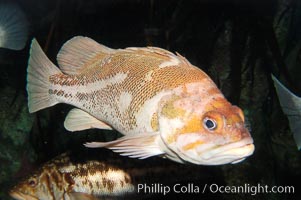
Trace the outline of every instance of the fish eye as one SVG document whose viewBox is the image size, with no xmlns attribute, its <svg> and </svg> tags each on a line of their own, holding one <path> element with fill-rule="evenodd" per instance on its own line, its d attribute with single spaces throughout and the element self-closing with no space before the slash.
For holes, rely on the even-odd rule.
<svg viewBox="0 0 301 200">
<path fill-rule="evenodd" d="M 216 129 L 217 125 L 215 121 L 214 120 L 209 118 L 205 118 L 203 121 L 204 125 L 208 130 L 212 130 Z"/>
<path fill-rule="evenodd" d="M 37 183 L 35 179 L 30 179 L 28 183 L 31 187 L 35 187 Z"/>
</svg>

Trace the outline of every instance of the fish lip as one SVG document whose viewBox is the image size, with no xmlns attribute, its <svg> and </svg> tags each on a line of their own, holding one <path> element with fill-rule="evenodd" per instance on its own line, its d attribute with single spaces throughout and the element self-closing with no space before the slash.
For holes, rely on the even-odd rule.
<svg viewBox="0 0 301 200">
<path fill-rule="evenodd" d="M 197 164 L 208 165 L 216 165 L 232 163 L 233 164 L 237 163 L 243 160 L 247 157 L 253 154 L 255 148 L 253 142 L 253 140 L 251 136 L 247 136 L 241 140 L 224 145 L 217 146 L 215 145 L 204 150 L 204 152 L 197 152 L 197 150 L 195 150 L 196 157 L 189 156 L 189 155 L 180 148 L 177 147 L 178 151 L 182 153 L 178 155 L 184 160 Z M 233 154 L 234 150 L 238 150 L 242 151 L 242 155 L 236 154 L 238 153 Z M 222 161 L 216 162 L 220 159 L 220 160 L 225 159 L 228 161 L 220 162 Z"/>
<path fill-rule="evenodd" d="M 26 199 L 25 198 L 24 199 L 22 193 L 15 191 L 9 191 L 9 194 L 12 198 L 20 200 Z"/>
<path fill-rule="evenodd" d="M 10 192 L 9 190 L 9 195 L 13 198 L 19 200 L 39 200 L 39 199 L 30 195 L 27 195 L 19 191 L 11 190 Z"/>
<path fill-rule="evenodd" d="M 209 157 L 216 157 L 214 156 L 225 154 L 226 156 L 226 152 L 229 152 L 230 150 L 237 149 L 250 145 L 253 145 L 253 139 L 250 137 L 245 137 L 244 139 L 234 142 L 224 145 L 216 146 L 211 149 L 207 149 L 210 151 L 210 150 L 213 150 L 213 153 L 212 155 L 212 151 L 211 152 L 211 156 Z M 206 152 L 202 153 L 206 155 Z M 214 151 L 216 149 L 218 150 Z"/>
<path fill-rule="evenodd" d="M 217 154 L 216 155 L 211 157 L 211 159 L 224 157 L 225 158 L 237 158 L 228 163 L 235 164 L 242 161 L 249 156 L 253 154 L 255 148 L 253 143 L 251 144 L 246 144 L 246 145 L 235 148 L 230 149 L 221 153 Z M 231 154 L 231 151 L 236 151 L 234 150 L 246 151 L 243 153 L 241 153 L 241 156 L 237 157 L 237 154 Z"/>
</svg>

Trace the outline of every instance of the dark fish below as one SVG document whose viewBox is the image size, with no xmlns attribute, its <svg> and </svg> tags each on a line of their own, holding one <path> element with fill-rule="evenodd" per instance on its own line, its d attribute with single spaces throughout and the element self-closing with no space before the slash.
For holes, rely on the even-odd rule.
<svg viewBox="0 0 301 200">
<path fill-rule="evenodd" d="M 80 152 L 65 153 L 45 163 L 37 170 L 31 173 L 11 189 L 10 195 L 17 200 L 46 200 L 50 199 L 54 200 L 69 199 L 73 200 L 78 199 L 88 200 L 101 199 L 111 200 L 112 199 L 151 199 L 157 197 L 162 197 L 162 195 L 154 192 L 146 192 L 142 190 L 138 193 L 138 185 L 145 185 L 150 186 L 154 185 L 173 186 L 180 183 L 184 185 L 191 184 L 199 185 L 206 184 L 202 180 L 207 182 L 215 173 L 207 168 L 194 165 L 179 165 L 176 163 L 157 158 L 151 158 L 147 160 L 135 160 L 120 156 L 114 153 L 104 149 L 89 149 L 84 151 L 80 150 Z"/>
<path fill-rule="evenodd" d="M 84 162 L 79 162 L 79 163 L 72 161 L 67 153 L 65 153 L 44 164 L 40 169 L 35 172 L 29 177 L 15 186 L 10 192 L 10 195 L 14 198 L 20 200 L 46 200 L 50 199 L 57 200 L 72 200 L 81 199 L 86 200 L 99 199 L 96 197 L 117 196 L 121 196 L 125 194 L 134 192 L 134 187 L 130 175 L 122 169 L 104 162 L 93 160 L 88 160 Z"/>
</svg>

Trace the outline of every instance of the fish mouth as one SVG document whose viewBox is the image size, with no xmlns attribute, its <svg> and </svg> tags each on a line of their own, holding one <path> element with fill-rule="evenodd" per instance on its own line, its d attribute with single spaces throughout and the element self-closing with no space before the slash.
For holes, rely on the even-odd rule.
<svg viewBox="0 0 301 200">
<path fill-rule="evenodd" d="M 11 197 L 17 200 L 39 200 L 39 199 L 30 195 L 27 195 L 21 192 L 17 191 L 10 191 L 9 194 Z"/>
<path fill-rule="evenodd" d="M 255 147 L 253 143 L 253 139 L 250 137 L 246 137 L 241 140 L 236 142 L 223 145 L 209 144 L 202 144 L 194 149 L 187 151 L 183 150 L 182 148 L 178 148 L 179 155 L 182 159 L 196 164 L 207 165 L 216 165 L 227 164 L 229 163 L 234 164 L 238 163 L 242 161 L 247 157 L 253 154 Z"/>
<path fill-rule="evenodd" d="M 220 152 L 215 154 L 213 154 L 210 152 L 205 152 L 203 155 L 203 159 L 206 160 L 207 160 L 212 163 L 212 165 L 226 164 L 228 163 L 235 164 L 240 162 L 244 160 L 249 156 L 253 154 L 255 148 L 254 144 L 248 144 L 243 146 L 234 148 L 232 147 L 231 147 L 228 149 L 227 150 L 222 147 L 218 148 Z"/>
</svg>

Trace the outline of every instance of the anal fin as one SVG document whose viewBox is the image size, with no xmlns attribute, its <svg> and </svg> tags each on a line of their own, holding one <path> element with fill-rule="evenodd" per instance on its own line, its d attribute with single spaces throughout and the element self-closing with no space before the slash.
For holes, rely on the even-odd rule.
<svg viewBox="0 0 301 200">
<path fill-rule="evenodd" d="M 70 200 L 98 200 L 100 199 L 92 195 L 84 193 L 78 192 L 74 192 L 72 193 L 71 193 L 68 195 Z"/>
<path fill-rule="evenodd" d="M 94 142 L 83 144 L 87 147 L 93 148 L 104 147 L 113 150 L 113 151 L 118 153 L 123 156 L 127 156 L 132 158 L 136 158 L 143 159 L 153 156 L 164 154 L 164 153 L 160 148 L 158 141 L 159 138 L 160 140 L 160 136 L 158 132 L 153 133 L 138 134 L 132 135 L 127 135 L 116 140 L 109 142 Z"/>
<path fill-rule="evenodd" d="M 77 131 L 89 129 L 93 128 L 104 129 L 112 130 L 112 127 L 105 123 L 97 119 L 86 112 L 76 108 L 73 108 L 68 114 L 65 120 L 64 125 L 67 130 L 72 131 Z"/>
</svg>

